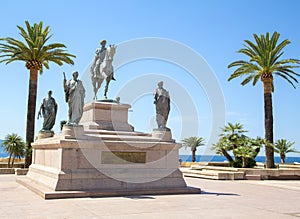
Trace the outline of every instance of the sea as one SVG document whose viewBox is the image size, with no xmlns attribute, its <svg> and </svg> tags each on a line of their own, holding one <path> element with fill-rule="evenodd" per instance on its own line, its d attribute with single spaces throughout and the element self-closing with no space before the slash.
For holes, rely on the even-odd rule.
<svg viewBox="0 0 300 219">
<path fill-rule="evenodd" d="M 216 155 L 196 155 L 196 162 L 224 162 L 228 160 L 223 156 L 217 155 Z M 300 157 L 288 156 L 285 159 L 285 163 L 300 163 Z M 191 162 L 192 160 L 192 155 L 179 155 L 179 159 L 180 158 L 182 162 Z M 257 161 L 255 162 L 265 162 L 265 156 L 257 156 L 255 160 Z M 275 163 L 281 163 L 280 157 L 279 156 L 275 156 L 274 159 Z"/>
<path fill-rule="evenodd" d="M 224 162 L 228 160 L 223 156 L 215 155 L 214 155 L 196 155 L 196 162 Z M 300 163 L 300 157 L 286 157 L 285 159 L 285 163 Z M 179 155 L 179 159 L 180 158 L 182 162 L 191 162 L 192 160 L 192 155 Z M 255 160 L 257 161 L 255 162 L 265 162 L 265 156 L 257 156 Z M 5 158 L 9 156 L 8 154 L 4 152 L 0 149 L 0 158 Z M 275 163 L 279 163 L 281 162 L 280 157 L 275 156 L 274 159 L 275 159 Z"/>
<path fill-rule="evenodd" d="M 228 160 L 223 156 L 217 155 L 216 155 L 196 155 L 196 162 L 223 162 Z M 285 160 L 286 163 L 300 163 L 300 157 L 292 156 L 287 156 Z M 180 158 L 182 162 L 191 162 L 192 160 L 192 155 L 179 155 L 179 159 Z M 9 156 L 7 152 L 6 154 L 3 150 L 4 149 L 0 147 L 0 154 L 0 158 L 5 158 Z M 265 162 L 265 156 L 257 156 L 255 160 L 257 161 L 255 162 Z M 275 163 L 280 163 L 281 161 L 279 156 L 275 156 L 274 159 L 275 159 Z M 2 141 L 0 139 L 0 146 L 1 146 Z"/>
</svg>

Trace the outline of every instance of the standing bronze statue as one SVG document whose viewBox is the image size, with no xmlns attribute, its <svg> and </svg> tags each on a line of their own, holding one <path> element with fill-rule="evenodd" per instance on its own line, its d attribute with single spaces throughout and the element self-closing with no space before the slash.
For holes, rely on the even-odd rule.
<svg viewBox="0 0 300 219">
<path fill-rule="evenodd" d="M 56 116 L 57 112 L 57 104 L 55 100 L 52 96 L 52 92 L 51 89 L 48 93 L 48 96 L 44 98 L 40 107 L 38 114 L 38 119 L 41 117 L 45 118 L 44 119 L 42 130 L 41 130 L 42 132 L 47 131 L 51 131 L 55 123 Z"/>
<path fill-rule="evenodd" d="M 68 113 L 69 117 L 69 122 L 68 120 L 67 125 L 78 125 L 83 113 L 84 102 L 85 94 L 85 89 L 81 80 L 78 79 L 78 72 L 74 71 L 72 75 L 73 77 L 72 79 L 67 82 L 67 81 L 64 74 L 64 84 L 63 82 L 65 92 L 66 102 L 68 103 L 69 109 Z"/>
<path fill-rule="evenodd" d="M 158 83 L 158 87 L 154 92 L 154 103 L 156 106 L 156 118 L 157 124 L 159 129 L 168 129 L 166 126 L 167 121 L 170 110 L 170 99 L 169 92 L 163 88 L 163 82 L 161 81 L 159 82 Z"/>
</svg>

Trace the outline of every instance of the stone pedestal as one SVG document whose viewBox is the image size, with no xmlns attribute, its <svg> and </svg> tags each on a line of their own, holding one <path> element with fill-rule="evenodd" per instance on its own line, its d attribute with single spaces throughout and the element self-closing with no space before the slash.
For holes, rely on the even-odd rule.
<svg viewBox="0 0 300 219">
<path fill-rule="evenodd" d="M 38 134 L 38 139 L 47 138 L 53 137 L 54 136 L 54 132 L 52 131 L 40 131 Z"/>
<path fill-rule="evenodd" d="M 104 196 L 140 195 L 151 194 L 170 194 L 199 193 L 201 189 L 188 188 L 178 167 L 179 163 L 178 151 L 181 145 L 172 140 L 170 130 L 164 133 L 155 130 L 152 135 L 133 131 L 133 127 L 128 124 L 127 115 L 130 105 L 124 104 L 115 105 L 115 103 L 94 103 L 86 104 L 82 120 L 82 126 L 64 126 L 62 132 L 51 138 L 42 138 L 33 143 L 33 159 L 26 178 L 21 178 L 17 181 L 41 195 L 44 199 L 58 198 Z"/>
<path fill-rule="evenodd" d="M 152 133 L 152 136 L 155 138 L 161 139 L 161 141 L 165 141 L 170 142 L 168 141 L 172 142 L 176 142 L 172 139 L 172 134 L 170 129 L 166 128 L 164 129 L 154 129 Z"/>
<path fill-rule="evenodd" d="M 62 136 L 64 136 L 64 138 L 77 139 L 81 139 L 84 135 L 84 130 L 83 125 L 64 125 L 62 131 Z"/>
<path fill-rule="evenodd" d="M 84 112 L 80 124 L 84 125 L 88 129 L 108 130 L 113 131 L 133 131 L 134 129 L 128 122 L 128 110 L 131 106 L 127 104 L 115 103 L 107 102 L 95 101 L 90 103 L 89 103 L 84 106 Z"/>
</svg>

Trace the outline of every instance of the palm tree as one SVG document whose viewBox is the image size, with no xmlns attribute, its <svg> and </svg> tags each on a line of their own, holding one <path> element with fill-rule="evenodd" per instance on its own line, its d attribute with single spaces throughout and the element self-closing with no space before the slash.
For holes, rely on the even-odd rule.
<svg viewBox="0 0 300 219">
<path fill-rule="evenodd" d="M 232 137 L 230 138 L 236 138 L 234 137 L 243 133 L 248 132 L 242 128 L 244 128 L 242 124 L 239 123 L 233 124 L 229 122 L 228 123 L 223 129 L 222 127 L 222 131 L 226 134 L 228 134 Z"/>
<path fill-rule="evenodd" d="M 8 164 L 8 169 L 10 166 L 11 157 L 13 156 L 12 166 L 13 166 L 15 158 L 16 157 L 20 157 L 24 155 L 25 144 L 22 138 L 18 135 L 13 133 L 13 134 L 7 134 L 2 144 L 3 148 L 4 146 L 4 151 L 5 151 L 10 154 L 9 155 Z"/>
<path fill-rule="evenodd" d="M 260 148 L 264 143 L 264 139 L 262 139 L 258 137 L 256 139 L 250 138 L 246 136 L 244 136 L 240 138 L 239 139 L 238 147 L 233 150 L 234 152 L 237 156 L 242 162 L 242 167 L 244 168 L 248 167 L 252 167 L 256 165 L 255 158 L 258 154 L 260 150 Z"/>
<path fill-rule="evenodd" d="M 244 47 L 237 52 L 244 54 L 249 57 L 248 61 L 239 60 L 228 65 L 228 68 L 234 67 L 238 67 L 229 78 L 228 81 L 238 77 L 246 75 L 247 77 L 240 83 L 244 86 L 251 81 L 254 86 L 260 80 L 262 81 L 264 89 L 264 98 L 265 132 L 265 138 L 269 143 L 273 144 L 273 118 L 272 97 L 272 93 L 274 89 L 273 83 L 274 75 L 282 77 L 287 80 L 295 89 L 294 82 L 298 82 L 295 76 L 300 76 L 300 75 L 294 72 L 293 69 L 299 67 L 298 65 L 300 61 L 295 59 L 280 59 L 283 54 L 283 48 L 291 42 L 287 38 L 278 44 L 280 33 L 274 32 L 271 37 L 269 33 L 259 36 L 257 34 L 253 34 L 255 41 L 254 43 L 246 39 Z M 274 151 L 273 147 L 266 146 L 266 168 L 275 168 L 274 157 Z"/>
<path fill-rule="evenodd" d="M 26 30 L 19 26 L 17 26 L 25 43 L 16 39 L 9 37 L 0 39 L 0 42 L 4 40 L 4 43 L 0 43 L 0 62 L 4 62 L 7 64 L 16 61 L 24 61 L 26 64 L 26 68 L 29 69 L 29 87 L 28 94 L 27 115 L 26 138 L 26 146 L 27 144 L 26 153 L 25 166 L 28 167 L 31 163 L 31 144 L 34 140 L 35 114 L 38 76 L 38 72 L 43 73 L 43 67 L 49 70 L 49 62 L 53 62 L 59 65 L 63 65 L 63 63 L 74 64 L 73 60 L 70 58 L 75 58 L 75 56 L 66 52 L 64 44 L 56 43 L 46 45 L 47 41 L 51 38 L 49 25 L 43 28 L 43 23 L 41 22 L 32 26 L 28 21 L 25 21 L 26 26 Z"/>
<path fill-rule="evenodd" d="M 221 138 L 220 138 L 218 142 L 215 144 L 212 145 L 214 146 L 210 149 L 216 152 L 217 154 L 225 156 L 226 158 L 229 162 L 233 162 L 233 159 L 227 151 L 229 151 L 231 146 L 229 140 L 227 138 L 223 137 Z"/>
<path fill-rule="evenodd" d="M 225 156 L 226 158 L 229 162 L 233 162 L 234 161 L 228 152 L 229 151 L 233 150 L 235 160 L 236 159 L 237 159 L 234 149 L 238 147 L 239 141 L 240 138 L 244 136 L 243 133 L 247 132 L 247 131 L 243 129 L 243 125 L 239 123 L 234 124 L 229 122 L 228 123 L 228 124 L 221 129 L 223 131 L 221 132 L 219 141 L 215 144 L 213 145 L 212 150 L 215 150 L 217 154 Z"/>
<path fill-rule="evenodd" d="M 222 127 L 222 132 L 223 132 L 220 136 L 226 138 L 229 142 L 230 147 L 228 149 L 234 150 L 233 151 L 233 153 L 236 160 L 238 157 L 236 154 L 234 149 L 236 149 L 239 145 L 240 138 L 246 137 L 242 134 L 248 131 L 243 129 L 243 125 L 239 123 L 233 124 L 229 122 L 228 123 L 223 129 Z"/>
<path fill-rule="evenodd" d="M 256 155 L 256 148 L 253 147 L 249 145 L 245 145 L 240 147 L 239 147 L 235 149 L 234 148 L 235 153 L 239 155 L 242 159 L 242 167 L 244 168 L 248 167 L 248 162 L 250 159 L 254 159 Z"/>
<path fill-rule="evenodd" d="M 12 166 L 13 168 L 14 164 L 15 158 L 21 159 L 20 158 L 24 157 L 25 153 L 26 145 L 24 141 L 22 139 L 22 144 L 20 144 L 16 145 L 16 146 L 13 153 Z"/>
<path fill-rule="evenodd" d="M 291 152 L 296 153 L 300 153 L 295 149 L 291 147 L 295 144 L 295 142 L 291 142 L 286 140 L 287 139 L 280 139 L 279 141 L 278 139 L 274 145 L 274 148 L 275 152 L 279 154 L 281 159 L 281 163 L 285 163 L 285 160 L 286 154 Z"/>
<path fill-rule="evenodd" d="M 186 149 L 189 148 L 191 148 L 192 154 L 192 162 L 195 162 L 196 160 L 196 153 L 197 147 L 202 146 L 204 146 L 204 138 L 200 137 L 189 137 L 187 138 L 186 138 L 182 140 L 183 142 L 183 147 L 184 145 Z"/>
<path fill-rule="evenodd" d="M 252 147 L 255 147 L 255 154 L 254 158 L 259 154 L 260 150 L 263 145 L 267 145 L 268 144 L 266 140 L 260 137 L 256 137 L 256 139 L 250 139 L 250 144 L 251 142 Z"/>
</svg>

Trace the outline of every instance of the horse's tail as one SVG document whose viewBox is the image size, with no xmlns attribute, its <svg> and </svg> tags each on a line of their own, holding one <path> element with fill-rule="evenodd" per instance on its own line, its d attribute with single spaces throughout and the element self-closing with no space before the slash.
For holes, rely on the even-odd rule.
<svg viewBox="0 0 300 219">
<path fill-rule="evenodd" d="M 95 74 L 95 63 L 94 61 L 90 67 L 90 75 L 92 78 Z"/>
</svg>

